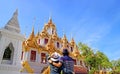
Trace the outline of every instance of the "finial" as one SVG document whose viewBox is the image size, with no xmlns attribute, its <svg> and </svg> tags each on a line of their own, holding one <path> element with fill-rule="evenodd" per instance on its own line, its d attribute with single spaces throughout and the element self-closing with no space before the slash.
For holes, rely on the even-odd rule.
<svg viewBox="0 0 120 74">
<path fill-rule="evenodd" d="M 63 33 L 63 37 L 65 33 L 64 30 L 64 29 L 62 31 Z"/>
<path fill-rule="evenodd" d="M 49 16 L 49 20 L 52 19 L 52 13 L 50 11 Z"/>
<path fill-rule="evenodd" d="M 50 14 L 48 23 L 52 23 L 52 18 L 51 14 Z"/>
<path fill-rule="evenodd" d="M 66 34 L 64 34 L 63 37 L 64 38 L 66 39 Z"/>
<path fill-rule="evenodd" d="M 33 23 L 33 27 L 34 26 L 36 19 L 36 17 L 34 17 L 33 20 L 32 25 Z"/>
<path fill-rule="evenodd" d="M 73 39 L 72 34 L 71 32 L 71 39 Z"/>
<path fill-rule="evenodd" d="M 32 31 L 31 35 L 34 36 L 34 26 L 32 27 Z"/>
<path fill-rule="evenodd" d="M 39 27 L 40 27 L 38 23 L 38 33 L 39 31 Z"/>
<path fill-rule="evenodd" d="M 72 36 L 71 41 L 74 42 L 74 38 Z"/>
<path fill-rule="evenodd" d="M 50 23 L 52 23 L 52 18 L 50 18 L 48 23 L 52 24 Z"/>
<path fill-rule="evenodd" d="M 37 37 L 39 37 L 39 30 L 36 36 Z"/>
<path fill-rule="evenodd" d="M 65 34 L 64 33 L 62 40 L 63 38 L 63 41 L 68 42 Z"/>
<path fill-rule="evenodd" d="M 32 29 L 32 33 L 30 35 L 28 39 L 30 39 L 30 41 L 33 37 L 34 39 L 34 26 Z"/>
</svg>

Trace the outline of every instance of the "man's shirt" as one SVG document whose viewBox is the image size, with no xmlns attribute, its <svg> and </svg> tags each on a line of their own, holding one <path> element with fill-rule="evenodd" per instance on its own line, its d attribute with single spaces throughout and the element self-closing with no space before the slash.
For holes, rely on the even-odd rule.
<svg viewBox="0 0 120 74">
<path fill-rule="evenodd" d="M 63 71 L 66 72 L 73 72 L 74 64 L 74 62 L 72 58 L 68 56 L 64 56 L 60 58 L 60 60 L 63 64 Z"/>
</svg>

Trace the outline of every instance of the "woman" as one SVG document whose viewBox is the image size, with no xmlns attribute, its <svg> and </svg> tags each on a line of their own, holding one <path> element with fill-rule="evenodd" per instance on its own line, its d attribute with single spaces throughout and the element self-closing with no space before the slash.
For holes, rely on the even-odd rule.
<svg viewBox="0 0 120 74">
<path fill-rule="evenodd" d="M 59 62 L 60 58 L 60 55 L 59 54 L 55 52 L 56 53 L 53 53 L 48 59 L 49 64 L 50 62 L 50 73 L 53 74 L 60 74 L 62 69 L 62 64 L 59 66 L 55 66 L 56 63 L 57 65 L 60 61 Z"/>
</svg>

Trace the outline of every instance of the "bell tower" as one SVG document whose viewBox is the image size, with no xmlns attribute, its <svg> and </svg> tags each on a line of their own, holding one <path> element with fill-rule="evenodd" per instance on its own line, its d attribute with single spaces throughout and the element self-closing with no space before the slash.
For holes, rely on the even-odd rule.
<svg viewBox="0 0 120 74">
<path fill-rule="evenodd" d="M 19 69 L 20 71 L 21 66 L 21 62 L 19 61 L 21 61 L 20 56 L 21 58 L 22 47 L 22 43 L 24 40 L 25 39 L 23 35 L 21 34 L 20 33 L 20 28 L 18 20 L 18 10 L 16 10 L 13 15 L 12 17 L 4 27 L 5 28 L 1 28 L 0 31 L 0 73 L 3 74 L 20 74 Z"/>
</svg>

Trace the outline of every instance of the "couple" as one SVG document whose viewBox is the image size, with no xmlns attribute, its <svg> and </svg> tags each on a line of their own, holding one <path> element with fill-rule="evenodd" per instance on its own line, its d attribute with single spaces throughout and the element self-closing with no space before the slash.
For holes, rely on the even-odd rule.
<svg viewBox="0 0 120 74">
<path fill-rule="evenodd" d="M 74 63 L 73 59 L 69 56 L 69 53 L 67 49 L 63 49 L 63 55 L 61 58 L 59 54 L 55 52 L 56 53 L 53 53 L 48 59 L 49 64 L 50 62 L 50 70 L 51 72 L 49 73 L 54 74 L 73 74 Z"/>
</svg>

